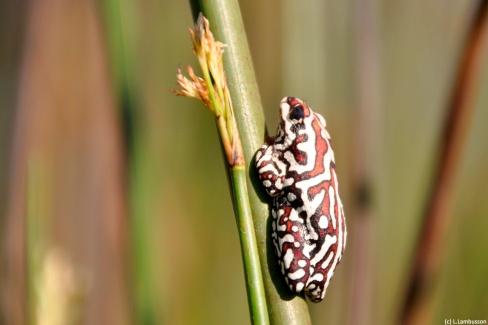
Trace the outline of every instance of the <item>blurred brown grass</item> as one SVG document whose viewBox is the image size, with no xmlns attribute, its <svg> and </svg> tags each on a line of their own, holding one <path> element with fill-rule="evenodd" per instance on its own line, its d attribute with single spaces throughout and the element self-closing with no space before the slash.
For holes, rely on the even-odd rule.
<svg viewBox="0 0 488 325">
<path fill-rule="evenodd" d="M 29 302 L 36 302 L 26 277 L 38 271 L 26 256 L 27 220 L 43 225 L 33 229 L 39 259 L 52 249 L 61 249 L 81 278 L 83 299 L 74 300 L 83 324 L 117 324 L 136 323 L 136 310 L 142 310 L 147 324 L 206 324 L 249 323 L 239 244 L 222 161 L 213 159 L 221 153 L 211 117 L 194 102 L 174 97 L 168 90 L 174 88 L 177 64 L 194 63 L 187 31 L 192 22 L 188 3 L 148 0 L 133 4 L 128 12 L 128 44 L 133 55 L 131 133 L 125 131 L 105 18 L 100 5 L 93 1 L 0 1 L 0 200 L 2 324 L 22 324 L 36 316 L 26 313 Z M 401 303 L 432 177 L 442 124 L 466 30 L 476 1 L 451 2 L 418 0 L 406 2 L 370 1 L 376 26 L 370 34 L 362 32 L 354 1 L 316 1 L 307 2 L 249 1 L 241 4 L 270 131 L 276 129 L 278 101 L 287 94 L 307 99 L 311 107 L 325 115 L 333 140 L 349 231 L 348 248 L 324 302 L 310 307 L 314 323 L 346 324 L 362 318 L 362 324 L 394 324 Z M 447 209 L 449 222 L 442 261 L 435 279 L 429 284 L 423 324 L 442 323 L 445 318 L 488 319 L 487 250 L 488 206 L 484 186 L 488 181 L 488 134 L 484 128 L 488 117 L 488 65 L 485 60 L 477 72 L 478 84 L 473 96 L 473 118 L 454 178 L 454 193 Z M 360 208 L 356 199 L 357 171 L 365 161 L 370 193 L 367 236 L 359 236 Z M 356 136 L 362 122 L 370 127 L 368 150 L 357 150 L 364 138 Z M 370 83 L 376 93 L 375 107 L 368 106 L 360 91 Z M 357 266 L 358 247 L 368 247 L 368 259 Z M 374 53 L 376 66 L 367 62 L 361 71 L 362 53 Z M 374 38 L 374 48 L 364 52 L 369 36 Z M 367 267 L 367 277 L 352 281 Z M 488 57 L 486 33 L 482 57 Z"/>
</svg>

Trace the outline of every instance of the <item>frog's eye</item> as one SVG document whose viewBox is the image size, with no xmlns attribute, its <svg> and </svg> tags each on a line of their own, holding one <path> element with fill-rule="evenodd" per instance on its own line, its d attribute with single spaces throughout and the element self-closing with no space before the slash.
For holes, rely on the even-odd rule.
<svg viewBox="0 0 488 325">
<path fill-rule="evenodd" d="M 290 112 L 290 118 L 294 120 L 296 120 L 304 118 L 304 110 L 302 105 L 300 104 L 296 104 L 298 105 L 293 106 Z"/>
</svg>

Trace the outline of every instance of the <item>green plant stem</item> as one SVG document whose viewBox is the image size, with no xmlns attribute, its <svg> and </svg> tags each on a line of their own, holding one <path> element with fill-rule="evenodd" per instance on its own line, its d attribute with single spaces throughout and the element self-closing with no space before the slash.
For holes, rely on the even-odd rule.
<svg viewBox="0 0 488 325">
<path fill-rule="evenodd" d="M 221 115 L 223 110 L 222 109 L 220 101 L 217 100 L 215 96 L 215 91 L 212 85 L 214 85 L 213 84 L 205 59 L 202 59 L 198 58 L 198 60 L 202 70 L 204 80 L 207 85 L 207 87 L 209 94 L 210 101 L 214 104 L 215 116 L 220 116 Z"/>
<path fill-rule="evenodd" d="M 253 324 L 269 324 L 268 314 L 259 258 L 255 232 L 251 211 L 246 182 L 246 170 L 244 166 L 235 165 L 231 169 L 231 178 L 235 208 L 243 261 L 245 272 L 249 306 Z"/>
<path fill-rule="evenodd" d="M 223 59 L 230 92 L 232 96 L 235 116 L 241 140 L 246 164 L 246 168 L 249 172 L 246 176 L 248 184 L 253 184 L 248 189 L 248 193 L 257 241 L 259 256 L 263 278 L 270 322 L 274 324 L 311 324 L 310 317 L 306 303 L 302 297 L 294 295 L 286 285 L 281 274 L 269 236 L 270 232 L 269 218 L 270 212 L 268 205 L 269 199 L 264 192 L 258 179 L 253 160 L 254 155 L 263 143 L 266 135 L 265 120 L 250 53 L 239 6 L 238 0 L 190 0 L 195 21 L 200 11 L 211 21 L 212 31 L 217 39 L 227 45 Z"/>
<path fill-rule="evenodd" d="M 147 183 L 151 169 L 144 165 L 144 155 L 140 140 L 139 112 L 137 112 L 137 96 L 138 92 L 134 69 L 135 59 L 133 40 L 133 34 L 136 29 L 134 3 L 126 0 L 105 0 L 100 2 L 107 38 L 108 51 L 110 59 L 110 70 L 116 96 L 117 104 L 120 108 L 123 121 L 124 140 L 127 145 L 126 159 L 128 164 L 129 178 L 128 188 L 129 202 L 127 207 L 131 216 L 130 223 L 130 259 L 132 263 L 128 266 L 133 303 L 133 311 L 136 324 L 153 324 L 157 318 L 157 310 L 161 308 L 161 302 L 156 300 L 153 291 L 155 275 L 152 271 L 151 258 L 154 249 L 150 236 L 147 236 L 148 230 L 153 226 L 149 211 L 147 209 L 148 204 Z M 160 273 L 156 276 L 164 278 Z"/>
</svg>

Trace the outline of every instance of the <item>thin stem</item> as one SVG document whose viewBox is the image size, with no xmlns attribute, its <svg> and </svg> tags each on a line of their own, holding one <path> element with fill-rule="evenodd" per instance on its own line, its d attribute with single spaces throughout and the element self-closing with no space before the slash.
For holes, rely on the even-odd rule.
<svg viewBox="0 0 488 325">
<path fill-rule="evenodd" d="M 230 163 L 232 160 L 233 155 L 232 144 L 229 138 L 226 125 L 227 125 L 225 120 L 221 114 L 217 119 L 217 124 L 222 142 L 224 146 L 224 150 L 226 155 L 227 161 Z"/>
<path fill-rule="evenodd" d="M 208 72 L 207 65 L 205 59 L 201 59 L 199 58 L 198 60 L 202 70 L 204 80 L 205 80 L 209 94 L 209 96 L 211 103 L 213 103 L 215 114 L 217 116 L 221 116 L 222 114 L 222 109 L 220 101 L 217 101 L 216 97 L 215 96 L 215 92 L 209 71 Z"/>
<path fill-rule="evenodd" d="M 127 207 L 131 216 L 130 221 L 130 239 L 131 251 L 130 258 L 132 263 L 128 267 L 129 276 L 131 280 L 130 286 L 133 291 L 132 300 L 134 307 L 132 311 L 136 324 L 149 324 L 156 316 L 156 311 L 160 303 L 154 299 L 152 284 L 155 277 L 152 271 L 151 264 L 152 243 L 147 235 L 148 230 L 152 225 L 149 214 L 146 210 L 145 194 L 145 168 L 141 168 L 143 161 L 140 143 L 140 136 L 139 113 L 137 113 L 137 83 L 135 79 L 135 57 L 133 41 L 133 33 L 136 29 L 134 3 L 130 1 L 120 0 L 105 0 L 100 3 L 103 15 L 104 26 L 107 37 L 108 51 L 111 65 L 110 70 L 118 107 L 120 108 L 123 126 L 124 141 L 128 148 L 124 153 L 129 173 L 128 179 L 129 183 L 128 190 L 129 201 Z"/>
<path fill-rule="evenodd" d="M 438 269 L 441 261 L 447 228 L 447 219 L 449 204 L 451 200 L 454 178 L 462 153 L 473 109 L 473 103 L 476 77 L 483 59 L 482 55 L 483 43 L 485 38 L 488 9 L 488 0 L 480 0 L 477 5 L 476 10 L 470 25 L 459 63 L 458 69 L 451 96 L 447 109 L 447 114 L 441 138 L 441 146 L 431 193 L 425 211 L 422 228 L 412 263 L 412 268 L 405 295 L 405 300 L 401 311 L 399 323 L 404 324 L 419 324 L 420 310 L 428 290 L 428 286 Z"/>
<path fill-rule="evenodd" d="M 210 28 L 210 22 L 200 13 L 193 30 L 189 30 L 194 47 L 194 51 L 198 58 L 204 77 L 203 79 L 195 76 L 192 69 L 187 67 L 192 81 L 181 75 L 182 70 L 178 69 L 177 78 L 182 90 L 172 90 L 178 95 L 199 99 L 206 105 L 213 114 L 215 118 L 229 169 L 229 174 L 235 213 L 238 226 L 238 233 L 240 238 L 249 306 L 253 324 L 269 324 L 269 320 L 256 238 L 249 200 L 247 186 L 245 161 L 242 150 L 242 146 L 232 109 L 232 101 L 227 86 L 227 82 L 223 66 L 223 44 L 215 39 Z"/>
<path fill-rule="evenodd" d="M 235 116 L 242 144 L 248 174 L 246 176 L 248 184 L 253 184 L 248 188 L 248 192 L 257 240 L 259 256 L 264 283 L 270 321 L 274 324 L 310 324 L 311 322 L 306 303 L 302 297 L 292 294 L 281 275 L 271 241 L 269 237 L 270 229 L 268 200 L 260 185 L 253 161 L 256 152 L 264 142 L 266 131 L 264 116 L 251 57 L 238 2 L 237 0 L 190 0 L 195 21 L 201 11 L 212 23 L 214 33 L 217 39 L 227 45 L 223 59 L 228 82 L 229 90 L 232 95 Z"/>
<path fill-rule="evenodd" d="M 231 168 L 231 180 L 233 191 L 233 196 L 235 199 L 235 207 L 243 261 L 245 272 L 248 295 L 248 300 L 253 324 L 269 324 L 268 314 L 262 277 L 255 232 L 248 195 L 246 180 L 246 170 L 244 166 L 235 166 Z"/>
</svg>

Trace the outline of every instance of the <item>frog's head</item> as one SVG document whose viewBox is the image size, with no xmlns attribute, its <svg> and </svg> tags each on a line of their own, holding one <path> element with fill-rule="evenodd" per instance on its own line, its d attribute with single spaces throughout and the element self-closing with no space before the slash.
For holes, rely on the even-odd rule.
<svg viewBox="0 0 488 325">
<path fill-rule="evenodd" d="M 313 119 L 313 113 L 303 100 L 293 97 L 286 97 L 281 100 L 280 106 L 280 127 L 281 131 L 287 133 L 291 132 L 296 134 L 300 130 L 305 129 L 307 125 L 309 125 Z"/>
</svg>

